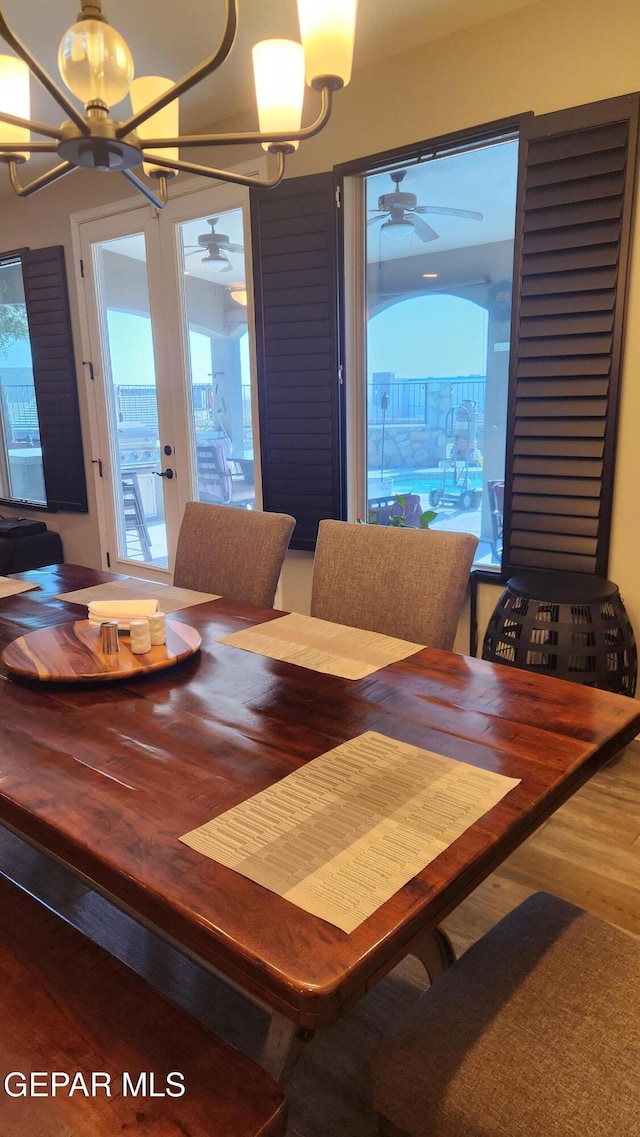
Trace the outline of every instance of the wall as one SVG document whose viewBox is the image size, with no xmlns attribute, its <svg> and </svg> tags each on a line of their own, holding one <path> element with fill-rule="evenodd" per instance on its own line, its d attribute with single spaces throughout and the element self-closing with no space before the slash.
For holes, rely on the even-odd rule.
<svg viewBox="0 0 640 1137">
<path fill-rule="evenodd" d="M 289 162 L 288 174 L 292 176 L 330 169 L 334 164 L 530 110 L 539 114 L 640 89 L 640 6 L 633 0 L 542 0 L 505 16 L 388 60 L 385 64 L 357 72 L 350 87 L 336 97 L 334 117 L 322 135 L 301 147 Z M 636 241 L 632 259 L 620 419 L 610 576 L 618 582 L 636 629 L 640 632 L 640 575 L 636 568 L 640 554 L 640 532 L 636 523 L 638 491 L 637 440 L 640 435 L 640 242 Z M 106 175 L 77 173 L 26 202 L 2 198 L 0 248 L 64 243 L 71 254 L 68 212 L 92 207 L 96 202 L 126 196 L 124 180 Z M 67 558 L 97 565 L 98 554 L 91 466 L 87 467 L 92 514 L 84 518 L 59 516 L 50 522 L 63 536 Z M 281 603 L 298 608 L 309 594 L 309 558 L 300 554 L 290 560 L 284 577 Z M 481 598 L 480 619 L 484 626 L 496 590 L 486 588 Z M 216 154 L 217 165 L 240 160 L 237 153 Z M 79 352 L 77 305 L 72 293 L 72 318 Z M 86 423 L 86 390 L 81 380 L 81 408 Z M 464 631 L 459 646 L 469 641 Z"/>
</svg>

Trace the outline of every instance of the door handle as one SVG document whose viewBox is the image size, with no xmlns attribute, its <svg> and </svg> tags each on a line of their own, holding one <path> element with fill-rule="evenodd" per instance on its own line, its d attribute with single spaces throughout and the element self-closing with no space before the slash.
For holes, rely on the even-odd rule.
<svg viewBox="0 0 640 1137">
<path fill-rule="evenodd" d="M 172 468 L 168 468 L 162 472 L 154 471 L 155 475 L 160 477 L 164 477 L 170 480 L 174 478 L 174 472 Z"/>
</svg>

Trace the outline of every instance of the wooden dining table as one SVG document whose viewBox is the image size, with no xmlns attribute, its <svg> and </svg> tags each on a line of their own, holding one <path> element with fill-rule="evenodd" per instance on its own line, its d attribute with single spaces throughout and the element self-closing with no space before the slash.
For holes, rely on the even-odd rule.
<svg viewBox="0 0 640 1137">
<path fill-rule="evenodd" d="M 273 1017 L 263 1062 L 281 1073 L 301 1039 L 342 1016 L 409 952 L 448 963 L 446 943 L 436 931 L 442 920 L 554 811 L 640 732 L 640 704 L 629 698 L 428 647 L 361 680 L 342 679 L 220 644 L 220 637 L 283 615 L 223 598 L 174 612 L 171 619 L 195 627 L 202 638 L 201 650 L 172 668 L 114 682 L 60 683 L 23 679 L 2 669 L 0 681 L 0 825 L 70 870 L 269 1010 Z M 520 780 L 518 785 L 350 934 L 180 842 L 181 836 L 268 787 L 320 755 L 366 731 L 375 731 L 454 759 Z M 38 588 L 0 600 L 0 648 L 30 631 L 86 618 L 86 608 L 56 598 L 61 593 L 116 579 L 115 575 L 63 564 L 18 575 Z"/>
</svg>

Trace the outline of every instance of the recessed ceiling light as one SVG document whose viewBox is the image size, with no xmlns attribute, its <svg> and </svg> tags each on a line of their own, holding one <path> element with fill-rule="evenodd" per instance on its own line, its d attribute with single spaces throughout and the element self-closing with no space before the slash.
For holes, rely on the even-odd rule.
<svg viewBox="0 0 640 1137">
<path fill-rule="evenodd" d="M 422 274 L 423 279 L 434 279 L 438 278 L 439 273 L 424 273 L 426 274 Z"/>
</svg>

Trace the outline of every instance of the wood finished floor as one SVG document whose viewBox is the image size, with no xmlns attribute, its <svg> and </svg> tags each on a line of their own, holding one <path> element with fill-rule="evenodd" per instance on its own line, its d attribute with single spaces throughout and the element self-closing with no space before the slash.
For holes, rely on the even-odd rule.
<svg viewBox="0 0 640 1137">
<path fill-rule="evenodd" d="M 542 828 L 448 918 L 445 925 L 459 955 L 534 890 L 546 889 L 603 917 L 640 938 L 640 741 L 636 743 L 579 791 Z M 0 858 L 8 876 L 37 893 L 48 892 L 50 905 L 233 1043 L 256 1055 L 267 1025 L 263 1016 L 183 957 L 59 868 L 43 863 L 35 853 L 6 833 L 0 837 Z M 407 959 L 372 991 L 344 1021 L 320 1033 L 306 1049 L 289 1083 L 290 1121 L 286 1137 L 376 1137 L 367 1076 L 369 1054 L 384 1031 L 417 998 L 427 981 L 418 961 Z"/>
</svg>

